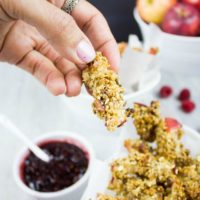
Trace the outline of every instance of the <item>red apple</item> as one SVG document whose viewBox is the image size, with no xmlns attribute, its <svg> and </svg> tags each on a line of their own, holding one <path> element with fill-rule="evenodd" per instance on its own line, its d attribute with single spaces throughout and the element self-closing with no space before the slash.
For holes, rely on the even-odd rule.
<svg viewBox="0 0 200 200">
<path fill-rule="evenodd" d="M 200 21 L 200 15 L 197 9 L 194 7 L 188 4 L 182 3 L 178 3 L 169 10 L 163 21 L 162 26 L 163 31 L 173 34 L 189 36 L 195 36 L 197 35 L 199 31 Z"/>
<path fill-rule="evenodd" d="M 186 3 L 190 4 L 194 6 L 200 11 L 200 0 L 181 0 L 185 3 Z"/>
<path fill-rule="evenodd" d="M 165 15 L 170 8 L 175 4 L 176 4 L 177 0 L 137 0 L 137 8 L 140 15 L 143 20 L 149 23 L 153 23 L 160 24 L 162 21 Z"/>
<path fill-rule="evenodd" d="M 173 131 L 181 128 L 182 126 L 176 119 L 170 118 L 165 118 L 165 124 L 168 132 L 169 130 L 169 132 L 172 131 Z"/>
</svg>

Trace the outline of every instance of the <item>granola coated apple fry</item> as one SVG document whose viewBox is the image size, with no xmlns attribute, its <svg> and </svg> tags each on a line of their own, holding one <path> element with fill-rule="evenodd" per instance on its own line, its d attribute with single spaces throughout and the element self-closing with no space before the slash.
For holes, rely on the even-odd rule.
<svg viewBox="0 0 200 200">
<path fill-rule="evenodd" d="M 182 125 L 176 120 L 171 118 L 162 118 L 160 114 L 160 106 L 159 102 L 153 101 L 149 107 L 148 106 L 136 103 L 134 105 L 134 112 L 132 113 L 132 117 L 134 120 L 134 124 L 136 128 L 137 132 L 140 136 L 142 140 L 149 142 L 156 142 L 157 148 L 153 150 L 155 150 L 157 155 L 165 158 L 170 161 L 174 162 L 178 165 L 186 165 L 186 163 L 191 163 L 191 159 L 189 155 L 189 152 L 184 146 L 181 142 L 181 139 L 183 135 Z"/>
<path fill-rule="evenodd" d="M 120 199 L 131 200 L 137 199 L 138 200 L 200 200 L 200 155 L 196 158 L 192 158 L 189 151 L 184 146 L 181 141 L 181 139 L 184 133 L 181 125 L 177 120 L 170 118 L 162 118 L 159 111 L 160 110 L 158 102 L 152 102 L 149 107 L 141 104 L 134 104 L 134 109 L 127 109 L 127 115 L 133 118 L 140 139 L 129 139 L 124 142 L 124 145 L 128 152 L 127 156 L 113 161 L 110 168 L 112 176 L 108 186 L 108 189 L 115 193 L 113 198 L 103 194 L 99 200 L 116 200 Z"/>
<path fill-rule="evenodd" d="M 163 157 L 171 162 L 173 162 L 178 166 L 182 166 L 193 163 L 192 162 L 192 160 L 190 156 L 190 152 L 184 146 L 181 141 L 183 134 L 183 132 L 181 124 L 174 119 L 168 118 L 166 118 L 162 120 L 162 121 L 157 127 L 156 132 L 155 130 L 157 148 L 155 149 L 158 156 L 162 156 Z M 172 123 L 177 125 L 173 127 L 172 128 Z"/>
<path fill-rule="evenodd" d="M 162 193 L 164 193 L 164 188 L 163 190 L 162 184 L 170 184 L 174 181 L 176 177 L 172 172 L 174 167 L 174 165 L 163 158 L 158 157 L 154 157 L 153 153 L 141 153 L 136 150 L 132 149 L 131 153 L 125 158 L 119 159 L 113 162 L 111 166 L 112 174 L 112 179 L 108 187 L 112 191 L 116 192 L 117 195 L 125 197 L 128 199 L 141 199 L 139 200 L 147 199 L 151 199 L 162 200 Z"/>
<path fill-rule="evenodd" d="M 149 107 L 145 105 L 137 103 L 134 104 L 133 114 L 132 112 L 131 116 L 134 120 L 134 124 L 136 128 L 137 132 L 143 140 L 153 142 L 151 141 L 155 141 L 155 129 L 161 121 L 160 110 L 160 106 L 159 102 L 155 101 L 153 101 Z"/>
<path fill-rule="evenodd" d="M 83 77 L 83 81 L 85 85 L 91 94 L 94 98 L 93 109 L 94 112 L 99 118 L 104 120 L 106 126 L 109 131 L 114 131 L 118 127 L 122 125 L 126 120 L 125 102 L 123 98 L 124 90 L 119 83 L 118 76 L 114 71 L 110 69 L 110 66 L 107 59 L 99 52 L 97 52 L 96 59 L 91 63 L 88 66 L 83 72 L 82 77 Z"/>
</svg>

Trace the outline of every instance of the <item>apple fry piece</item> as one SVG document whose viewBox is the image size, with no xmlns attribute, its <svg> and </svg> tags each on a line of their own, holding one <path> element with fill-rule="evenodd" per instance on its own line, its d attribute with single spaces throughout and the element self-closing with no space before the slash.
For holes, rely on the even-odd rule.
<svg viewBox="0 0 200 200">
<path fill-rule="evenodd" d="M 83 81 L 85 85 L 91 94 L 94 98 L 93 109 L 94 112 L 99 118 L 104 120 L 106 126 L 109 131 L 114 131 L 118 127 L 122 125 L 126 120 L 125 102 L 123 98 L 124 90 L 120 84 L 117 73 L 110 69 L 110 65 L 108 62 L 107 58 L 103 56 L 101 52 L 97 52 L 96 59 L 91 63 L 88 66 L 83 72 L 82 77 L 83 77 Z"/>
</svg>

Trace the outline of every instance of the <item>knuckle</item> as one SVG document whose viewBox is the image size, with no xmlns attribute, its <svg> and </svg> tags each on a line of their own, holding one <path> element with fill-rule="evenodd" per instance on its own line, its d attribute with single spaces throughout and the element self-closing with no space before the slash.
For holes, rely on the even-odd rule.
<svg viewBox="0 0 200 200">
<path fill-rule="evenodd" d="M 61 63 L 65 61 L 65 60 L 62 56 L 58 55 L 54 61 L 54 64 L 57 66 L 59 66 Z"/>
<path fill-rule="evenodd" d="M 33 64 L 31 70 L 31 74 L 34 76 L 38 75 L 37 74 L 40 70 L 40 69 L 44 63 L 45 62 L 41 59 L 33 59 Z"/>
<path fill-rule="evenodd" d="M 27 70 L 34 76 L 35 76 L 39 75 L 37 74 L 40 70 L 42 65 L 44 64 L 44 60 L 40 58 L 38 58 L 36 54 L 35 54 L 31 51 L 29 52 L 24 56 L 23 60 L 28 60 L 29 66 Z"/>
<path fill-rule="evenodd" d="M 1 0 L 0 3 L 1 7 L 8 17 L 12 19 L 16 19 L 17 17 L 21 15 L 20 9 L 20 5 L 19 7 L 17 1 L 7 0 Z"/>
<path fill-rule="evenodd" d="M 52 51 L 52 46 L 47 42 L 49 41 L 46 41 L 41 44 L 41 45 L 38 49 L 39 52 L 41 53 L 45 56 L 46 56 L 50 55 Z"/>
<path fill-rule="evenodd" d="M 98 11 L 92 16 L 91 16 L 89 20 L 84 23 L 86 24 L 83 24 L 82 30 L 85 32 L 89 31 L 92 26 L 93 28 L 93 25 L 97 24 L 101 24 L 103 21 L 105 24 L 105 20 L 102 14 Z"/>
<path fill-rule="evenodd" d="M 57 37 L 58 35 L 59 37 L 63 34 L 61 33 L 65 33 L 65 37 L 67 35 L 66 33 L 70 34 L 71 30 L 73 29 L 75 25 L 75 21 L 74 20 L 71 16 L 64 13 L 65 14 L 61 14 L 61 12 L 56 10 L 54 14 L 52 15 L 53 19 L 52 19 L 57 25 L 56 29 L 54 31 L 53 38 Z"/>
</svg>

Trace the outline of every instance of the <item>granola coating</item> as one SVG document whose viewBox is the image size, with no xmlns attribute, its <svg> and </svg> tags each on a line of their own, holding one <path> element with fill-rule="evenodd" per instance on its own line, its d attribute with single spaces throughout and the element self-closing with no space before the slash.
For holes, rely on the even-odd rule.
<svg viewBox="0 0 200 200">
<path fill-rule="evenodd" d="M 160 113 L 159 109 L 160 105 L 159 102 L 152 102 L 150 106 L 148 107 L 145 105 L 137 103 L 134 104 L 134 111 L 132 115 L 131 116 L 134 120 L 134 124 L 136 128 L 137 132 L 143 140 L 152 142 L 155 141 L 155 129 L 160 122 L 161 118 L 160 117 Z"/>
<path fill-rule="evenodd" d="M 84 70 L 82 75 L 84 84 L 90 92 L 94 98 L 94 102 L 92 106 L 94 112 L 99 118 L 104 120 L 106 126 L 109 131 L 114 131 L 118 127 L 122 125 L 126 120 L 125 102 L 123 98 L 124 90 L 119 83 L 118 76 L 114 71 L 110 69 L 110 66 L 107 59 L 99 52 L 97 52 L 96 59 L 92 63 L 88 64 L 88 67 Z"/>
<path fill-rule="evenodd" d="M 181 139 L 183 134 L 183 130 L 181 129 L 176 129 L 172 131 L 167 131 L 164 120 L 162 120 L 156 129 L 156 143 L 157 145 L 156 152 L 158 156 L 161 156 L 170 161 L 175 163 L 177 165 L 175 166 L 180 166 L 187 165 L 187 162 L 189 165 L 192 161 L 191 157 L 189 155 L 189 151 L 184 146 L 181 142 Z"/>
</svg>

